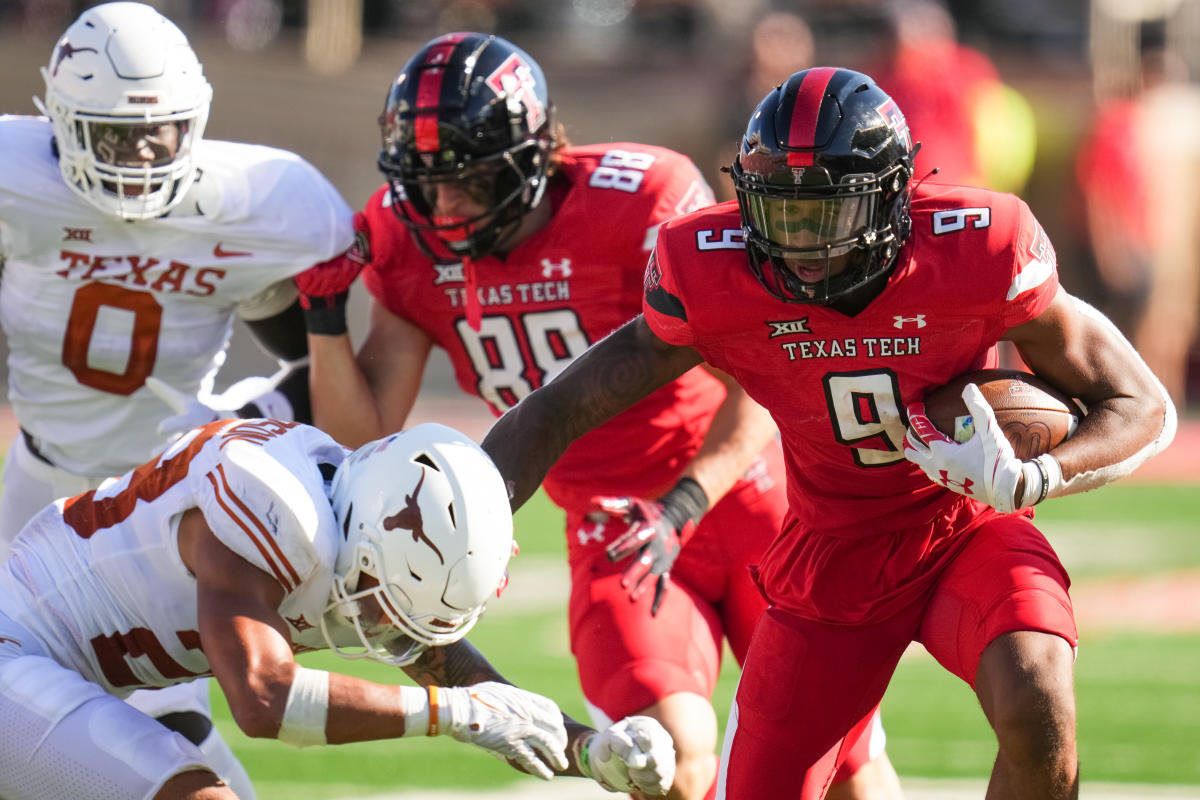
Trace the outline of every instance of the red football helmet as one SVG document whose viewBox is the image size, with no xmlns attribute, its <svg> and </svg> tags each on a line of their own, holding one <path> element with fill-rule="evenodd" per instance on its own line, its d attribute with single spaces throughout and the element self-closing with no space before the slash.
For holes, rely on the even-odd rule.
<svg viewBox="0 0 1200 800">
<path fill-rule="evenodd" d="M 815 68 L 796 73 L 766 95 L 751 117 L 732 169 L 751 269 L 769 293 L 789 302 L 831 304 L 888 275 L 909 229 L 908 204 L 915 148 L 900 108 L 867 76 L 847 69 Z"/>
<path fill-rule="evenodd" d="M 553 137 L 553 108 L 541 68 L 528 54 L 500 37 L 476 33 L 451 33 L 432 40 L 407 62 L 393 83 L 380 122 L 384 141 L 378 162 L 392 189 L 392 207 L 402 223 L 414 230 L 418 244 L 430 251 L 424 235 L 433 233 L 454 256 L 477 259 L 498 249 L 542 197 Z M 483 213 L 470 217 L 438 218 L 434 206 L 438 187 L 449 183 L 468 193 L 484 207 Z"/>
</svg>

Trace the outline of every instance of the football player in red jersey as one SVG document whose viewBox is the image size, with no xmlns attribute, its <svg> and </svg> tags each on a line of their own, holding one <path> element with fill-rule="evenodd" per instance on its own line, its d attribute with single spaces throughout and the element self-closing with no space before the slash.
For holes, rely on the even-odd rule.
<svg viewBox="0 0 1200 800">
<path fill-rule="evenodd" d="M 843 758 L 846 733 L 882 696 L 903 651 L 915 640 L 973 688 L 999 743 L 988 798 L 1069 798 L 1079 793 L 1072 668 L 1077 637 L 1065 569 L 1031 521 L 1033 505 L 1049 497 L 1095 488 L 1128 473 L 1171 441 L 1176 413 L 1160 383 L 1110 321 L 1059 286 L 1054 250 L 1027 206 L 1013 195 L 912 179 L 913 146 L 902 112 L 869 77 L 846 69 L 816 68 L 794 74 L 764 97 L 748 125 L 732 170 L 737 200 L 672 220 L 661 227 L 645 280 L 643 314 L 604 339 L 499 420 L 482 443 L 510 483 L 514 508 L 521 506 L 568 443 L 703 361 L 728 373 L 770 411 L 781 431 L 787 466 L 789 514 L 783 531 L 763 556 L 755 578 L 769 602 L 750 643 L 724 746 L 717 797 L 776 797 L 821 798 Z M 964 372 L 993 364 L 999 340 L 1011 341 L 1034 372 L 1083 402 L 1089 411 L 1073 437 L 1030 462 L 1017 460 L 976 386 L 963 390 L 976 433 L 960 445 L 939 434 L 923 416 L 923 394 Z"/>
<path fill-rule="evenodd" d="M 499 415 L 568 366 L 584 349 L 639 313 L 644 266 L 661 222 L 712 203 L 712 194 L 693 164 L 677 152 L 639 144 L 569 146 L 555 120 L 542 71 L 527 53 L 495 36 L 460 32 L 434 39 L 411 58 L 392 85 L 381 121 L 385 140 L 379 163 L 388 180 L 358 216 L 360 262 L 369 262 L 363 277 L 373 297 L 370 330 L 356 360 L 345 332 L 344 293 L 355 272 L 330 269 L 322 282 L 309 273 L 300 285 L 308 310 L 316 423 L 349 445 L 402 425 L 414 402 L 427 356 L 435 345 L 448 351 L 461 389 L 480 396 Z M 596 719 L 622 717 L 634 710 L 658 718 L 674 737 L 678 766 L 670 798 L 696 800 L 715 794 L 717 719 L 710 703 L 725 638 L 740 663 L 764 603 L 748 572 L 781 526 L 787 503 L 778 438 L 769 416 L 720 370 L 695 369 L 676 376 L 659 391 L 572 446 L 547 477 L 546 492 L 566 513 L 570 574 L 569 629 L 584 694 Z M 899 785 L 884 750 L 877 708 L 866 708 L 834 793 L 845 798 L 898 798 Z M 636 384 L 642 377 L 630 372 L 617 380 Z"/>
</svg>

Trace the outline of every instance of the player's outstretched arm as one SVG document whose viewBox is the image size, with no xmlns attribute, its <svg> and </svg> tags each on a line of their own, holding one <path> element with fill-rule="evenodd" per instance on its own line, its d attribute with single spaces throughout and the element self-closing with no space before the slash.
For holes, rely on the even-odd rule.
<svg viewBox="0 0 1200 800">
<path fill-rule="evenodd" d="M 460 741 L 476 744 L 521 770 L 545 779 L 569 769 L 567 750 L 569 742 L 563 716 L 552 700 L 494 680 L 461 687 L 383 685 L 341 674 L 306 668 L 295 662 L 286 625 L 276 610 L 285 595 L 280 583 L 227 548 L 212 533 L 198 508 L 185 512 L 179 528 L 180 554 L 196 578 L 200 633 L 205 655 L 227 698 L 235 722 L 249 737 L 276 738 L 296 746 L 343 743 L 410 736 L 449 735 Z M 494 669 L 477 667 L 473 674 L 495 674 Z"/>
<path fill-rule="evenodd" d="M 655 590 L 650 609 L 651 616 L 656 615 L 668 586 L 670 569 L 702 517 L 746 472 L 777 430 L 768 412 L 750 398 L 731 376 L 710 366 L 709 371 L 723 383 L 727 393 L 710 426 L 700 449 L 684 470 L 674 487 L 653 502 L 634 497 L 593 497 L 595 512 L 589 515 L 589 524 L 611 518 L 627 528 L 606 548 L 610 560 L 627 562 L 621 585 L 629 590 L 631 600 L 635 600 L 652 582 Z"/>
<path fill-rule="evenodd" d="M 495 423 L 481 444 L 508 482 L 512 506 L 515 511 L 533 494 L 550 467 L 560 457 L 570 443 L 700 363 L 702 359 L 693 348 L 668 344 L 655 335 L 640 315 L 588 349 L 552 381 L 530 394 Z"/>
<path fill-rule="evenodd" d="M 674 781 L 675 753 L 671 737 L 657 721 L 648 717 L 628 717 L 601 731 L 597 731 L 559 712 L 568 741 L 566 766 L 556 770 L 559 774 L 591 778 L 608 791 L 637 793 L 656 796 L 664 794 Z M 515 691 L 476 648 L 462 640 L 444 647 L 431 648 L 412 665 L 404 668 L 407 674 L 424 687 L 435 687 L 440 707 L 448 692 L 457 692 L 474 699 L 483 692 Z M 462 741 L 482 742 L 451 733 Z M 509 759 L 513 766 L 526 771 L 521 765 Z M 439 707 L 438 717 L 445 711 Z"/>
<path fill-rule="evenodd" d="M 1138 465 L 1170 444 L 1176 428 L 1176 411 L 1166 391 L 1130 343 L 1102 313 L 1060 288 L 1052 303 L 1035 319 L 1009 330 L 1004 337 L 1015 344 L 1024 361 L 1034 373 L 1085 404 L 1087 412 L 1074 434 L 1051 451 L 1051 466 L 1061 473 L 1050 477 L 1049 497 L 1092 489 L 1132 472 Z"/>
</svg>

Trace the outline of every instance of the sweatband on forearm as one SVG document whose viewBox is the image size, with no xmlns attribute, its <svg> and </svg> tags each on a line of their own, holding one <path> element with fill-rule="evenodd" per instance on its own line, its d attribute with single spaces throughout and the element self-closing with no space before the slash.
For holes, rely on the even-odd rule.
<svg viewBox="0 0 1200 800">
<path fill-rule="evenodd" d="M 302 303 L 306 329 L 310 334 L 336 336 L 346 334 L 348 330 L 346 315 L 346 307 L 349 291 L 330 296 L 320 297 L 305 297 Z"/>
<path fill-rule="evenodd" d="M 279 740 L 298 747 L 327 743 L 325 730 L 328 710 L 330 676 L 328 672 L 297 666 L 295 671 L 277 736 Z"/>
</svg>

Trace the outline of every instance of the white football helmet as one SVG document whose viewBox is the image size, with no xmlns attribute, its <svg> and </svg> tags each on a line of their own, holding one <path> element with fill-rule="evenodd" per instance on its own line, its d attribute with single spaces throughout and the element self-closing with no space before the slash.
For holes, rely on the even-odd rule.
<svg viewBox="0 0 1200 800">
<path fill-rule="evenodd" d="M 132 221 L 160 216 L 181 201 L 198 174 L 193 159 L 208 117 L 212 91 L 199 62 L 182 31 L 152 7 L 136 2 L 111 2 L 86 10 L 66 31 L 54 48 L 48 66 L 41 70 L 46 86 L 45 99 L 38 103 L 53 125 L 61 172 L 68 186 L 101 210 Z"/>
<path fill-rule="evenodd" d="M 370 657 L 399 667 L 411 663 L 429 646 L 447 645 L 461 639 L 480 617 L 488 600 L 503 588 L 514 545 L 512 517 L 504 481 L 488 455 L 466 436 L 445 426 L 430 422 L 370 443 L 351 453 L 334 474 L 330 501 L 344 536 L 337 558 L 331 602 L 322 620 L 322 631 L 330 648 L 345 658 Z M 355 629 L 365 651 L 348 651 L 336 645 L 325 620 L 345 621 Z"/>
</svg>

